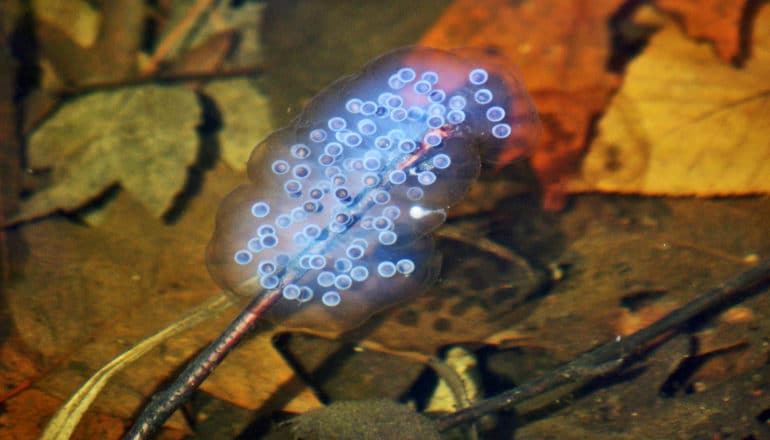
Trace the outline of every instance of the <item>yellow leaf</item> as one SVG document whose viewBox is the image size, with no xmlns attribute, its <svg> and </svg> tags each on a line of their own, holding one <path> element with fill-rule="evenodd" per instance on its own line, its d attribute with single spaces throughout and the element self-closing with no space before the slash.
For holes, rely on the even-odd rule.
<svg viewBox="0 0 770 440">
<path fill-rule="evenodd" d="M 623 85 L 599 124 L 599 132 L 582 164 L 582 177 L 571 186 L 572 191 L 593 190 L 628 193 L 711 196 L 736 194 L 765 193 L 770 191 L 770 66 L 770 7 L 766 6 L 757 14 L 751 50 L 752 56 L 743 68 L 736 68 L 719 60 L 709 45 L 688 39 L 674 23 L 667 24 L 653 37 L 643 54 L 629 65 Z"/>
</svg>

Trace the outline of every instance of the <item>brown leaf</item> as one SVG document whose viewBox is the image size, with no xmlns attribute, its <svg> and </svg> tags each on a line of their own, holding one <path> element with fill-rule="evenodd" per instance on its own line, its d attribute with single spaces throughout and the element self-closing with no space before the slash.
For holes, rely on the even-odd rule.
<svg viewBox="0 0 770 440">
<path fill-rule="evenodd" d="M 116 0 L 102 3 L 102 8 L 99 12 L 100 20 L 96 39 L 89 47 L 80 44 L 90 42 L 93 38 L 88 36 L 95 24 L 85 20 L 84 29 L 77 31 L 71 30 L 72 21 L 66 17 L 70 14 L 79 18 L 78 23 L 83 19 L 81 10 L 91 10 L 86 2 L 80 2 L 80 7 L 58 7 L 54 13 L 44 0 L 40 0 L 36 13 L 38 17 L 35 29 L 42 57 L 50 62 L 65 84 L 69 86 L 79 86 L 109 82 L 115 83 L 120 80 L 129 78 L 136 74 L 138 54 L 141 46 L 145 16 L 145 9 L 132 0 Z M 53 2 L 57 7 L 67 2 Z"/>
<path fill-rule="evenodd" d="M 654 4 L 666 11 L 681 16 L 684 22 L 688 35 L 696 39 L 704 38 L 713 41 L 716 52 L 723 61 L 729 61 L 738 55 L 740 48 L 740 24 L 743 11 L 746 6 L 746 0 L 656 0 Z"/>
<path fill-rule="evenodd" d="M 744 68 L 735 68 L 719 60 L 707 44 L 694 42 L 684 36 L 675 24 L 669 24 L 653 37 L 644 53 L 629 65 L 623 86 L 599 124 L 599 133 L 582 164 L 582 181 L 575 182 L 572 189 L 651 194 L 708 196 L 770 192 L 770 142 L 770 120 L 767 116 L 770 97 L 770 7 L 764 7 L 757 16 L 751 56 Z"/>
<path fill-rule="evenodd" d="M 607 20 L 623 2 L 619 0 L 603 0 L 599 1 L 577 0 L 566 2 L 558 0 L 515 2 L 504 0 L 458 0 L 451 5 L 421 40 L 421 44 L 442 48 L 469 46 L 495 47 L 518 66 L 543 120 L 544 134 L 534 153 L 533 164 L 545 188 L 547 206 L 559 207 L 563 193 L 562 180 L 573 172 L 583 149 L 592 117 L 603 110 L 617 82 L 617 76 L 604 70 L 608 62 L 609 40 Z"/>
<path fill-rule="evenodd" d="M 204 248 L 213 229 L 213 213 L 211 209 L 225 193 L 237 185 L 238 181 L 223 165 L 211 173 L 202 191 L 190 202 L 185 214 L 172 226 L 163 226 L 124 192 L 111 204 L 100 228 L 87 228 L 52 219 L 27 225 L 21 228 L 28 251 L 22 276 L 4 293 L 16 326 L 27 347 L 40 354 L 46 362 L 64 358 L 62 365 L 36 384 L 37 388 L 62 399 L 67 398 L 90 374 L 137 341 L 176 319 L 219 291 L 205 271 Z M 321 405 L 317 399 L 272 346 L 273 329 L 266 325 L 228 357 L 203 387 L 209 393 L 248 408 L 262 408 L 268 401 L 272 410 L 304 411 Z M 162 382 L 173 375 L 184 362 L 219 333 L 237 310 L 233 309 L 219 318 L 169 341 L 113 378 L 95 404 L 96 410 L 128 419 Z M 177 417 L 172 426 L 183 427 L 183 421 Z"/>
<path fill-rule="evenodd" d="M 25 201 L 12 221 L 16 222 L 46 215 L 56 210 L 71 211 L 84 205 L 113 185 L 119 183 L 145 205 L 151 213 L 159 217 L 169 208 L 175 196 L 185 184 L 188 168 L 196 158 L 198 143 L 195 127 L 199 122 L 200 110 L 194 93 L 181 87 L 142 86 L 94 93 L 81 97 L 62 106 L 57 113 L 31 136 L 28 147 L 29 166 L 34 169 L 53 169 L 53 184 Z"/>
</svg>

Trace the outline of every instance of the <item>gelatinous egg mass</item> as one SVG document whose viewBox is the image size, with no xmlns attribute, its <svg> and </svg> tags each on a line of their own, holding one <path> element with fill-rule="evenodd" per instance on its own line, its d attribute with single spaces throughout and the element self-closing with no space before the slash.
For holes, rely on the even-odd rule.
<svg viewBox="0 0 770 440">
<path fill-rule="evenodd" d="M 253 296 L 278 288 L 283 296 L 271 309 L 269 317 L 297 326 L 334 331 L 354 327 L 376 312 L 416 294 L 437 276 L 440 260 L 430 233 L 444 222 L 447 208 L 461 199 L 478 176 L 482 158 L 494 161 L 502 150 L 519 149 L 523 155 L 534 141 L 538 127 L 536 113 L 521 84 L 497 66 L 471 54 L 415 47 L 397 50 L 372 61 L 357 74 L 340 79 L 315 97 L 291 125 L 275 132 L 256 147 L 248 163 L 249 181 L 225 197 L 219 208 L 214 235 L 207 249 L 207 264 L 211 275 L 223 288 L 240 295 Z"/>
</svg>

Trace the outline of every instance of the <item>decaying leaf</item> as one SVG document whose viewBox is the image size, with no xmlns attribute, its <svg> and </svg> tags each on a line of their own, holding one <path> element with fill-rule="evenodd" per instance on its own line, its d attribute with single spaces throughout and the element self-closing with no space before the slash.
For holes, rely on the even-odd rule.
<svg viewBox="0 0 770 440">
<path fill-rule="evenodd" d="M 99 27 L 100 14 L 89 2 L 82 0 L 72 0 L 65 2 L 54 0 L 35 0 L 31 2 L 34 13 L 38 19 L 43 20 L 56 27 L 66 34 L 72 41 L 84 48 L 92 46 L 96 40 Z"/>
<path fill-rule="evenodd" d="M 187 175 L 187 168 L 195 161 L 198 143 L 195 127 L 199 122 L 200 110 L 194 93 L 184 88 L 153 86 L 144 86 L 93 93 L 76 99 L 62 106 L 55 115 L 31 136 L 28 146 L 29 166 L 34 169 L 52 169 L 53 181 L 51 186 L 36 193 L 24 203 L 13 221 L 17 222 L 46 215 L 58 210 L 70 211 L 82 206 L 102 193 L 112 185 L 119 184 L 133 195 L 155 216 L 161 216 L 170 206 L 174 197 L 184 185 Z"/>
<path fill-rule="evenodd" d="M 51 66 L 43 72 L 51 73 L 50 77 L 43 79 L 43 85 L 49 84 L 56 89 L 63 87 L 79 87 L 107 82 L 112 83 L 135 76 L 137 69 L 137 62 L 146 24 L 146 9 L 132 0 L 117 0 L 100 3 L 101 7 L 98 12 L 91 10 L 88 2 L 74 3 L 39 0 L 34 4 L 40 19 L 35 22 L 35 36 L 43 66 Z M 96 20 L 92 15 L 98 15 L 98 28 L 94 29 Z"/>
<path fill-rule="evenodd" d="M 768 192 L 770 187 L 770 120 L 767 116 L 770 112 L 770 7 L 766 6 L 757 14 L 751 50 L 752 56 L 743 68 L 736 68 L 719 60 L 707 43 L 698 43 L 686 38 L 675 24 L 669 24 L 653 37 L 644 53 L 630 64 L 622 87 L 599 124 L 599 133 L 582 164 L 582 181 L 573 183 L 572 190 L 595 190 L 629 193 L 706 196 Z"/>
<path fill-rule="evenodd" d="M 223 127 L 220 132 L 220 145 L 223 158 L 228 165 L 236 171 L 243 172 L 251 152 L 258 143 L 273 130 L 273 126 L 268 99 L 247 79 L 232 79 L 212 82 L 205 87 L 204 92 L 211 96 L 217 104 L 221 114 Z"/>
<path fill-rule="evenodd" d="M 720 58 L 724 61 L 729 61 L 740 52 L 740 31 L 741 19 L 747 0 L 656 0 L 655 4 L 664 10 L 681 16 L 688 34 L 695 38 L 705 38 L 713 41 L 716 50 Z"/>
<path fill-rule="evenodd" d="M 421 44 L 442 48 L 473 46 L 491 47 L 500 51 L 520 69 L 526 85 L 542 118 L 544 131 L 541 141 L 535 151 L 532 162 L 544 186 L 546 207 L 559 207 L 562 203 L 562 183 L 575 169 L 583 149 L 593 116 L 602 112 L 618 82 L 616 75 L 606 70 L 609 54 L 608 18 L 623 4 L 622 0 L 578 1 L 567 2 L 556 0 L 513 2 L 506 0 L 458 0 L 451 5 L 422 39 Z"/>
<path fill-rule="evenodd" d="M 48 364 L 55 360 L 65 360 L 36 383 L 35 387 L 64 400 L 96 370 L 137 341 L 155 332 L 220 292 L 205 270 L 204 249 L 213 227 L 212 207 L 241 180 L 223 165 L 213 170 L 200 194 L 190 202 L 184 216 L 169 227 L 151 217 L 129 194 L 122 192 L 110 206 L 100 227 L 83 227 L 55 219 L 23 225 L 20 230 L 29 249 L 22 274 L 5 292 L 5 299 L 24 343 Z M 252 409 L 266 407 L 300 412 L 320 406 L 317 399 L 272 345 L 273 327 L 265 325 L 240 345 L 205 383 L 203 389 L 215 396 Z M 214 320 L 170 340 L 111 379 L 95 404 L 97 411 L 127 419 L 134 415 L 144 401 L 191 356 L 217 335 L 237 311 L 236 307 Z M 174 426 L 183 427 L 182 418 L 169 421 Z"/>
</svg>

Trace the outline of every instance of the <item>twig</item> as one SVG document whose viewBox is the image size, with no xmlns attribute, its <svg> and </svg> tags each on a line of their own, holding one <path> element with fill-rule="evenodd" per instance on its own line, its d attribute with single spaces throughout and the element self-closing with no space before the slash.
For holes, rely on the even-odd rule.
<svg viewBox="0 0 770 440">
<path fill-rule="evenodd" d="M 632 334 L 624 339 L 618 339 L 579 356 L 575 360 L 544 375 L 492 398 L 481 401 L 469 407 L 442 418 L 437 424 L 440 432 L 466 422 L 477 419 L 485 414 L 505 409 L 530 398 L 561 386 L 586 380 L 611 372 L 645 350 L 649 344 L 661 336 L 682 327 L 694 318 L 735 303 L 739 294 L 744 294 L 770 281 L 770 259 L 766 259 L 724 283 L 720 286 L 704 293 L 686 305 L 672 312 L 653 324 Z"/>
<path fill-rule="evenodd" d="M 214 0 L 198 0 L 177 25 L 175 28 L 170 31 L 157 47 L 146 66 L 142 70 L 143 75 L 149 75 L 157 71 L 160 64 L 170 50 L 173 45 L 185 35 L 189 29 L 195 22 L 206 10 L 210 8 Z"/>
<path fill-rule="evenodd" d="M 83 415 L 107 383 L 111 377 L 164 341 L 218 314 L 233 304 L 232 299 L 227 295 L 222 293 L 203 303 L 188 315 L 138 343 L 129 350 L 116 357 L 98 371 L 74 393 L 49 422 L 39 440 L 65 440 L 69 439 Z"/>
<path fill-rule="evenodd" d="M 173 413 L 181 404 L 185 402 L 198 387 L 213 371 L 226 356 L 253 327 L 260 318 L 282 295 L 281 289 L 274 289 L 255 297 L 229 325 L 218 338 L 194 358 L 167 389 L 154 395 L 150 402 L 136 419 L 133 425 L 123 438 L 125 440 L 134 440 L 149 439 Z"/>
<path fill-rule="evenodd" d="M 530 283 L 534 285 L 537 281 L 537 276 L 527 260 L 512 251 L 506 247 L 484 237 L 475 237 L 471 236 L 459 228 L 449 225 L 443 225 L 436 235 L 443 237 L 452 239 L 469 245 L 477 247 L 482 250 L 490 253 L 502 259 L 512 262 L 521 268 L 525 273 Z"/>
</svg>

